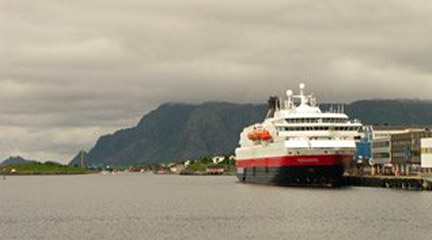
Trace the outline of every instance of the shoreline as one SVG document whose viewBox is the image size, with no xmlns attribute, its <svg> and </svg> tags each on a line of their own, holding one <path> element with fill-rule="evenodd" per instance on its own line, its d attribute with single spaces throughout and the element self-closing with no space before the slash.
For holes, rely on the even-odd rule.
<svg viewBox="0 0 432 240">
<path fill-rule="evenodd" d="M 0 175 L 7 176 L 42 176 L 63 175 L 83 175 L 94 174 L 98 174 L 98 172 L 93 173 L 91 172 L 89 173 L 10 173 L 2 174 Z"/>
</svg>

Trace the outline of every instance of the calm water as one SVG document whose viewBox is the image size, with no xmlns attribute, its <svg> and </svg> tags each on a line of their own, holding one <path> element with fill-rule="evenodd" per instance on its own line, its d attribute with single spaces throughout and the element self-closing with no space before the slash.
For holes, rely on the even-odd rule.
<svg viewBox="0 0 432 240">
<path fill-rule="evenodd" d="M 100 175 L 70 176 L 12 176 L 0 181 L 0 239 L 327 239 L 432 239 L 432 192 L 410 192 L 394 190 L 366 188 L 326 189 L 309 189 L 237 184 L 235 177 L 160 176 L 139 174 Z"/>
</svg>

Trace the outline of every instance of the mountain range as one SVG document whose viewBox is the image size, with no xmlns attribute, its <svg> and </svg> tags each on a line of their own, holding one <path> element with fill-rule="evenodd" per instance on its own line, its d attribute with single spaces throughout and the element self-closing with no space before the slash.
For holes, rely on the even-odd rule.
<svg viewBox="0 0 432 240">
<path fill-rule="evenodd" d="M 23 158 L 19 156 L 11 157 L 13 156 L 11 156 L 0 163 L 0 166 L 8 166 L 12 165 L 25 164 L 35 163 L 38 161 L 32 160 L 28 160 Z"/>
<path fill-rule="evenodd" d="M 144 116 L 135 127 L 120 130 L 114 133 L 100 137 L 93 148 L 84 155 L 86 165 L 119 165 L 164 163 L 217 154 L 232 154 L 238 143 L 240 133 L 244 127 L 263 120 L 267 111 L 267 105 L 241 104 L 218 102 L 207 102 L 200 105 L 170 103 L 164 104 Z M 410 100 L 362 100 L 348 104 L 344 104 L 344 111 L 352 118 L 359 119 L 365 124 L 412 125 L 428 126 L 432 124 L 432 101 Z M 323 104 L 319 107 L 324 110 L 338 107 L 342 104 Z M 79 154 L 69 164 L 79 164 Z"/>
</svg>

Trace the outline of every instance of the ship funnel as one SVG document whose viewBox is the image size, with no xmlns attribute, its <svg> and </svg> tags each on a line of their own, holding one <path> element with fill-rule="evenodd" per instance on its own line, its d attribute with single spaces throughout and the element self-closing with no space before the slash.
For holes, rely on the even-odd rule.
<svg viewBox="0 0 432 240">
<path fill-rule="evenodd" d="M 279 98 L 275 96 L 270 96 L 268 102 L 268 110 L 267 117 L 265 118 L 270 118 L 274 117 L 275 111 L 280 108 L 280 102 Z"/>
</svg>

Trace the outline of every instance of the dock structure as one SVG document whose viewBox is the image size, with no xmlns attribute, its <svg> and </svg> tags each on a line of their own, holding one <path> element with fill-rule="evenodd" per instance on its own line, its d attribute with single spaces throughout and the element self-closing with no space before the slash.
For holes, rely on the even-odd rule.
<svg viewBox="0 0 432 240">
<path fill-rule="evenodd" d="M 421 177 L 415 176 L 411 177 L 403 176 L 345 176 L 344 179 L 346 185 L 349 186 L 372 187 L 392 188 L 396 189 L 415 190 L 423 190 L 432 191 L 432 178 Z"/>
</svg>

